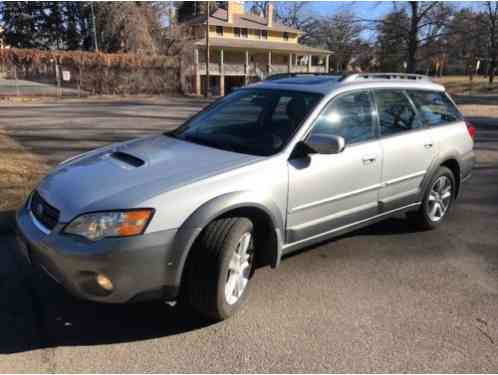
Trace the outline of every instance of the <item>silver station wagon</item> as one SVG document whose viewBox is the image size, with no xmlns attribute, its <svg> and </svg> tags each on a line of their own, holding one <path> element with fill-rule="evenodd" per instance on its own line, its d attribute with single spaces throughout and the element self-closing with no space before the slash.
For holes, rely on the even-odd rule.
<svg viewBox="0 0 498 375">
<path fill-rule="evenodd" d="M 421 229 L 435 229 L 447 217 L 465 179 L 469 177 L 474 163 L 473 140 L 475 129 L 465 121 L 443 87 L 424 76 L 401 74 L 357 74 L 343 77 L 326 76 L 291 76 L 265 81 L 242 88 L 213 103 L 174 131 L 112 145 L 77 156 L 62 163 L 46 176 L 17 213 L 17 224 L 21 250 L 33 265 L 39 266 L 74 295 L 93 301 L 117 303 L 155 299 L 184 302 L 211 319 L 220 320 L 233 315 L 246 300 L 251 279 L 256 268 L 266 265 L 277 267 L 283 255 L 402 212 Z"/>
</svg>

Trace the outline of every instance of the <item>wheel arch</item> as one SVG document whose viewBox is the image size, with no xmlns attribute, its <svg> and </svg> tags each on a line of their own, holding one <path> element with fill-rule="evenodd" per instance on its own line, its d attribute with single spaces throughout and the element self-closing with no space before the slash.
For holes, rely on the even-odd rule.
<svg viewBox="0 0 498 375">
<path fill-rule="evenodd" d="M 429 184 L 433 177 L 440 167 L 444 166 L 451 170 L 454 175 L 456 185 L 455 198 L 457 197 L 460 189 L 461 177 L 461 164 L 459 158 L 456 154 L 452 154 L 445 157 L 433 163 L 426 174 L 421 186 L 420 193 L 421 194 L 420 199 L 423 199 L 423 196 Z"/>
<path fill-rule="evenodd" d="M 457 159 L 455 158 L 448 158 L 439 165 L 442 166 L 446 167 L 451 170 L 454 176 L 455 180 L 456 187 L 455 188 L 455 198 L 458 196 L 460 188 L 461 178 L 461 168 L 459 163 Z"/>
<path fill-rule="evenodd" d="M 228 216 L 236 216 L 247 217 L 252 220 L 258 233 L 256 237 L 261 239 L 267 234 L 269 241 L 259 244 L 258 264 L 269 265 L 276 268 L 279 264 L 282 250 L 282 235 L 284 227 L 283 214 L 276 204 L 268 197 L 263 197 L 260 193 L 246 192 L 234 192 L 217 197 L 205 203 L 195 210 L 185 221 L 178 230 L 175 240 L 175 247 L 181 252 L 178 257 L 176 282 L 179 287 L 182 283 L 183 273 L 188 257 L 195 242 L 205 227 L 215 219 Z"/>
</svg>

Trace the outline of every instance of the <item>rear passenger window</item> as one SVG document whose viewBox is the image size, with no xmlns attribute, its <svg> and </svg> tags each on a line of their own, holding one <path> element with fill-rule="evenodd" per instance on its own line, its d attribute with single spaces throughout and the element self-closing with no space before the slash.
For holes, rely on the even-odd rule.
<svg viewBox="0 0 498 375">
<path fill-rule="evenodd" d="M 460 120 L 462 117 L 452 102 L 448 98 L 445 93 L 440 92 L 422 91 L 409 91 L 409 94 L 420 113 L 424 122 L 433 126 Z"/>
<path fill-rule="evenodd" d="M 375 97 L 378 111 L 380 130 L 382 136 L 395 134 L 414 129 L 421 128 L 423 125 L 409 100 L 402 90 L 380 90 L 375 92 Z"/>
<path fill-rule="evenodd" d="M 334 100 L 317 119 L 313 128 L 311 134 L 322 134 L 342 136 L 345 140 L 346 144 L 350 144 L 368 140 L 375 137 L 373 122 L 373 110 L 371 101 L 368 92 L 356 92 L 343 95 Z"/>
</svg>

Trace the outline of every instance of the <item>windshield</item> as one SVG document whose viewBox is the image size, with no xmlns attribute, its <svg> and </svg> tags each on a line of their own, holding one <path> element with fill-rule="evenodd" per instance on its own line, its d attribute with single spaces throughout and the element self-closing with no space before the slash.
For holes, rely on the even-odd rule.
<svg viewBox="0 0 498 375">
<path fill-rule="evenodd" d="M 287 145 L 306 117 L 322 98 L 321 94 L 269 89 L 242 89 L 231 94 L 209 106 L 182 126 L 168 135 L 184 140 L 216 148 L 242 153 L 264 156 L 273 155 Z"/>
</svg>

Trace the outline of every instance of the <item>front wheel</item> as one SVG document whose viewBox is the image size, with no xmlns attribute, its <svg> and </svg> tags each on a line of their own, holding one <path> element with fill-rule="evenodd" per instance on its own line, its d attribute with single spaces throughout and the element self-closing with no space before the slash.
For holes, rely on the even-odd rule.
<svg viewBox="0 0 498 375">
<path fill-rule="evenodd" d="M 437 172 L 431 180 L 424 195 L 424 198 L 422 204 L 417 212 L 411 215 L 416 225 L 423 229 L 433 229 L 441 224 L 448 214 L 455 198 L 456 188 L 455 178 L 452 171 L 445 167 L 440 167 Z"/>
<path fill-rule="evenodd" d="M 186 278 L 186 296 L 190 305 L 202 314 L 213 320 L 223 320 L 233 315 L 242 305 L 247 297 L 247 293 L 254 267 L 254 236 L 253 224 L 248 218 L 222 218 L 214 221 L 205 228 L 198 239 L 188 266 Z"/>
</svg>

